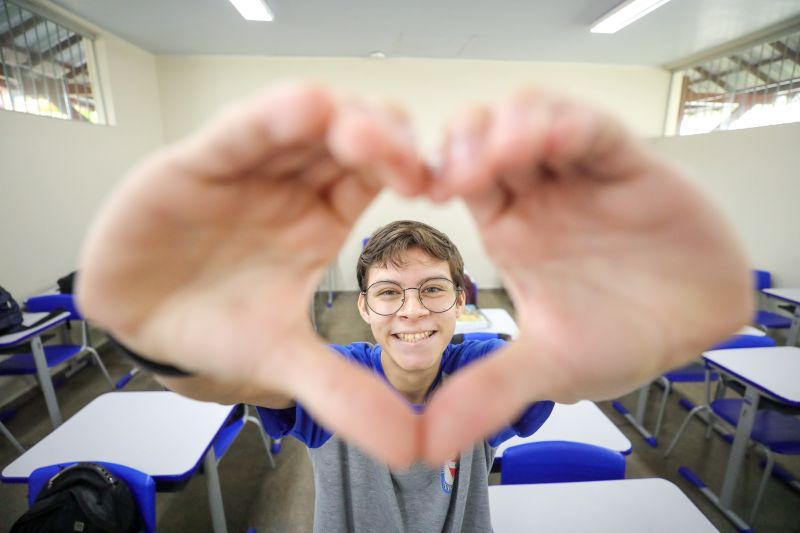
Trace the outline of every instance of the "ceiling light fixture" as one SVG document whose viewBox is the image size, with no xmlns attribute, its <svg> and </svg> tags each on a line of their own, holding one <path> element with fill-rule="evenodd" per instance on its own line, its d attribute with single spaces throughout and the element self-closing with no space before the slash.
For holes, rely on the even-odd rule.
<svg viewBox="0 0 800 533">
<path fill-rule="evenodd" d="M 612 34 L 627 26 L 665 4 L 670 0 L 627 0 L 610 11 L 594 23 L 590 30 L 593 33 L 603 33 Z"/>
<path fill-rule="evenodd" d="M 273 14 L 269 7 L 264 0 L 229 0 L 232 5 L 236 8 L 243 18 L 250 21 L 272 21 L 274 18 Z"/>
</svg>

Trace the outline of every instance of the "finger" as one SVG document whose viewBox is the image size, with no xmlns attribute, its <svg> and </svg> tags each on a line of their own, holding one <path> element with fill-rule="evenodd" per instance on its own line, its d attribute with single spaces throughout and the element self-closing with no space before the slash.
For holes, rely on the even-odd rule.
<svg viewBox="0 0 800 533">
<path fill-rule="evenodd" d="M 471 365 L 454 376 L 435 393 L 424 413 L 422 433 L 423 437 L 422 451 L 425 462 L 432 466 L 439 465 L 449 457 L 506 426 L 515 420 L 529 403 L 545 398 L 535 395 L 536 390 L 546 390 L 543 379 L 552 379 L 543 367 L 530 372 L 531 362 L 523 353 L 514 350 L 515 343 Z"/>
<path fill-rule="evenodd" d="M 418 154 L 412 131 L 406 117 L 394 110 L 358 102 L 346 105 L 341 108 L 330 130 L 328 138 L 330 150 L 336 159 L 364 177 L 369 184 L 377 188 L 388 186 L 403 195 L 412 196 L 422 193 L 425 175 L 425 168 Z"/>
<path fill-rule="evenodd" d="M 282 179 L 291 178 L 301 173 L 314 166 L 325 159 L 331 159 L 326 146 L 321 142 L 310 142 L 309 144 L 283 150 L 271 156 L 262 163 L 263 173 L 276 178 L 274 179 Z"/>
<path fill-rule="evenodd" d="M 570 103 L 561 106 L 554 114 L 548 137 L 548 148 L 545 159 L 549 167 L 564 174 L 573 169 L 579 169 L 581 175 L 603 181 L 617 181 L 624 180 L 642 171 L 652 160 L 644 146 L 617 120 L 599 111 L 574 103 Z"/>
<path fill-rule="evenodd" d="M 446 128 L 446 139 L 442 149 L 442 164 L 436 175 L 429 194 L 434 201 L 445 201 L 457 195 L 467 194 L 475 189 L 475 185 L 485 182 L 489 175 L 483 151 L 487 132 L 490 127 L 491 118 L 489 109 L 482 105 L 476 105 L 465 109 L 451 119 Z"/>
<path fill-rule="evenodd" d="M 560 105 L 558 101 L 543 93 L 524 92 L 498 105 L 494 110 L 490 129 L 487 133 L 486 156 L 499 174 L 518 174 L 528 172 L 539 164 L 547 146 L 549 130 L 555 110 Z"/>
<path fill-rule="evenodd" d="M 260 164 L 279 148 L 301 144 L 322 139 L 334 110 L 334 98 L 321 87 L 308 83 L 291 82 L 271 87 L 247 101 L 230 107 L 195 134 L 177 145 L 168 153 L 178 170 L 191 177 L 212 180 L 227 180 L 235 178 Z"/>
<path fill-rule="evenodd" d="M 396 469 L 410 466 L 419 456 L 420 447 L 419 430 L 419 416 L 413 413 L 406 401 L 373 374 L 362 367 L 329 352 L 326 348 L 320 346 L 310 351 L 306 350 L 289 376 L 287 383 L 297 399 L 321 425 Z"/>
</svg>

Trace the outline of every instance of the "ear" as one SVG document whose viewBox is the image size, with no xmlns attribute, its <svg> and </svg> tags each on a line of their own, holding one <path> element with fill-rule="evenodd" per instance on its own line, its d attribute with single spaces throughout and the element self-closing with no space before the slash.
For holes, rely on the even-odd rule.
<svg viewBox="0 0 800 533">
<path fill-rule="evenodd" d="M 366 303 L 366 299 L 363 293 L 359 293 L 357 302 L 357 306 L 360 314 L 362 318 L 367 324 L 371 324 L 370 318 L 371 318 L 370 314 L 369 309 Z"/>
<path fill-rule="evenodd" d="M 460 317 L 463 311 L 465 305 L 466 299 L 466 291 L 462 289 L 458 294 L 455 307 L 456 311 L 456 318 Z"/>
</svg>

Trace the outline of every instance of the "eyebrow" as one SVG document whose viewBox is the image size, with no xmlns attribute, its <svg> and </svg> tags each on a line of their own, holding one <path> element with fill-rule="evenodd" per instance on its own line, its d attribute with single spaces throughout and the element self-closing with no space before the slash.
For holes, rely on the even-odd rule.
<svg viewBox="0 0 800 533">
<path fill-rule="evenodd" d="M 418 282 L 416 286 L 418 287 L 428 281 L 439 279 L 444 279 L 452 283 L 455 283 L 450 278 L 442 275 L 443 276 L 434 276 L 426 278 Z M 371 286 L 377 283 L 384 282 L 390 282 L 402 287 L 403 285 L 398 281 L 391 279 L 378 279 L 369 284 L 368 286 Z"/>
</svg>

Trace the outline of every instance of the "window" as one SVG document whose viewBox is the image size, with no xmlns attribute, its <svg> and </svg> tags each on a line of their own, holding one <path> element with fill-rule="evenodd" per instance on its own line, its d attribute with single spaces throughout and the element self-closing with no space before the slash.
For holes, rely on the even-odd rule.
<svg viewBox="0 0 800 533">
<path fill-rule="evenodd" d="M 105 119 L 97 87 L 93 52 L 94 36 L 57 16 L 41 12 L 41 8 L 16 0 L 0 0 L 0 109 L 104 125 Z"/>
<path fill-rule="evenodd" d="M 678 135 L 686 135 L 716 131 L 748 128 L 794 122 L 800 122 L 800 32 L 796 32 L 777 39 L 703 61 L 675 73 L 681 79 L 681 100 L 678 115 Z"/>
</svg>

